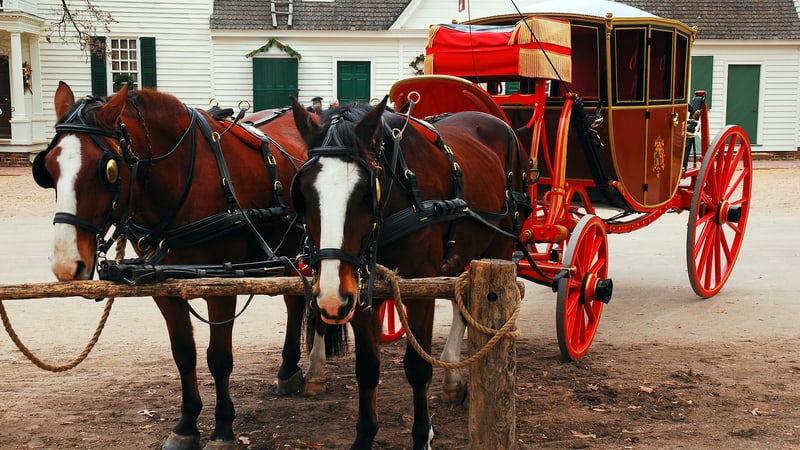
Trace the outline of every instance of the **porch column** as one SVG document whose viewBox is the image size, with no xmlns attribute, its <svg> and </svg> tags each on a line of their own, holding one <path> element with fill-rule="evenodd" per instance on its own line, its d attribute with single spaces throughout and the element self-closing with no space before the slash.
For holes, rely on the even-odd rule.
<svg viewBox="0 0 800 450">
<path fill-rule="evenodd" d="M 32 143 L 31 115 L 26 104 L 23 82 L 22 66 L 23 62 L 22 47 L 21 42 L 22 36 L 22 32 L 10 32 L 11 42 L 10 68 L 11 76 L 12 112 L 11 114 L 12 138 L 11 144 L 19 145 L 27 145 Z"/>
<path fill-rule="evenodd" d="M 21 32 L 10 32 L 11 42 L 10 68 L 11 76 L 11 85 L 13 112 L 11 120 L 28 118 L 29 116 L 26 110 L 24 95 L 22 69 L 23 58 L 22 54 L 21 37 Z"/>
</svg>

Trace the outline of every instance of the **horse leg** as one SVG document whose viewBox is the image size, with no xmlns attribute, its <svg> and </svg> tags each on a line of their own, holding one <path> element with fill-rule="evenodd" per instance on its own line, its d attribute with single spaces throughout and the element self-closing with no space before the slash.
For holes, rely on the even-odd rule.
<svg viewBox="0 0 800 450">
<path fill-rule="evenodd" d="M 196 366 L 197 359 L 196 346 L 188 311 L 179 297 L 154 297 L 156 303 L 165 320 L 170 340 L 172 354 L 179 373 L 182 391 L 180 419 L 163 445 L 162 450 L 192 450 L 199 447 L 200 435 L 197 425 L 197 419 L 203 406 L 197 385 Z"/>
<path fill-rule="evenodd" d="M 320 320 L 316 320 L 315 330 L 313 334 L 313 343 L 309 353 L 310 363 L 308 370 L 307 375 L 302 391 L 302 395 L 309 396 L 314 396 L 326 391 L 325 382 L 324 367 L 326 360 L 326 346 L 325 339 L 326 325 Z"/>
<path fill-rule="evenodd" d="M 456 303 L 451 301 L 453 311 L 452 322 L 449 335 L 440 358 L 443 362 L 455 363 L 461 361 L 461 354 L 462 344 L 466 328 L 466 324 Z M 462 376 L 460 369 L 445 369 L 442 390 L 442 398 L 444 402 L 454 404 L 463 404 L 466 398 L 467 392 L 467 385 Z"/>
<path fill-rule="evenodd" d="M 286 334 L 282 352 L 282 362 L 278 374 L 278 395 L 285 396 L 297 395 L 302 391 L 304 384 L 304 379 L 302 371 L 298 364 L 301 358 L 301 338 L 303 330 L 303 321 L 305 314 L 305 298 L 302 296 L 284 296 L 284 300 L 287 310 L 287 317 Z M 312 367 L 314 362 L 312 353 Z"/>
<path fill-rule="evenodd" d="M 378 431 L 379 427 L 377 415 L 377 390 L 380 374 L 380 355 L 381 343 L 380 338 L 381 326 L 378 314 L 367 314 L 358 309 L 351 322 L 354 334 L 356 358 L 355 363 L 355 372 L 359 390 L 358 417 L 356 426 L 357 436 L 350 450 L 371 449 L 374 438 Z"/>
<path fill-rule="evenodd" d="M 224 297 L 207 297 L 208 317 L 211 322 L 221 322 L 221 324 L 210 324 L 210 332 L 209 345 L 207 349 L 207 363 L 212 376 L 215 382 L 216 399 L 215 414 L 215 428 L 205 449 L 236 449 L 236 440 L 233 430 L 233 421 L 235 417 L 235 411 L 230 392 L 230 376 L 233 367 L 232 342 L 233 319 L 236 309 L 236 296 L 228 296 Z"/>
<path fill-rule="evenodd" d="M 412 427 L 413 449 L 418 450 L 427 450 L 431 448 L 431 444 L 434 434 L 428 410 L 428 391 L 432 377 L 432 365 L 421 357 L 409 342 L 407 346 L 404 358 L 404 370 L 408 381 L 412 388 L 413 394 L 414 421 Z M 414 299 L 406 303 L 410 329 L 424 351 L 430 354 L 431 348 L 434 311 L 434 298 L 427 299 Z"/>
</svg>

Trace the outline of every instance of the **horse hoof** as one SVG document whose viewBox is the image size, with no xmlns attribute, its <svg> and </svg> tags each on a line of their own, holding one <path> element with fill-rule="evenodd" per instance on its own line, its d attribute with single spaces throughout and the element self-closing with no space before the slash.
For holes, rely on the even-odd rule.
<svg viewBox="0 0 800 450">
<path fill-rule="evenodd" d="M 442 401 L 447 404 L 460 405 L 465 404 L 467 397 L 468 391 L 468 387 L 466 383 L 462 380 L 454 387 L 450 387 L 444 386 L 442 390 Z"/>
<path fill-rule="evenodd" d="M 304 378 L 301 370 L 299 370 L 287 379 L 285 380 L 278 379 L 277 395 L 281 396 L 289 396 L 298 395 L 302 392 L 304 384 Z"/>
<path fill-rule="evenodd" d="M 169 436 L 162 446 L 162 450 L 199 450 L 200 446 L 200 435 L 192 435 L 188 436 L 184 435 L 179 435 L 173 432 L 171 432 Z"/>
<path fill-rule="evenodd" d="M 302 396 L 315 396 L 325 392 L 326 391 L 325 382 L 324 378 L 315 378 L 313 379 L 308 379 L 306 380 L 302 390 Z"/>
<path fill-rule="evenodd" d="M 217 441 L 213 440 L 208 442 L 204 448 L 204 450 L 238 450 L 238 441 Z"/>
</svg>

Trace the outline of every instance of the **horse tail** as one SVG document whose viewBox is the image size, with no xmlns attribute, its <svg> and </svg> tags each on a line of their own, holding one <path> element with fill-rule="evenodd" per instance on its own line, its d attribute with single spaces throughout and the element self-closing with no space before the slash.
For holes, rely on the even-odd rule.
<svg viewBox="0 0 800 450">
<path fill-rule="evenodd" d="M 319 315 L 307 310 L 304 317 L 306 332 L 306 351 L 310 352 L 313 346 L 315 333 L 319 332 L 324 335 L 326 357 L 332 357 L 344 355 L 349 352 L 349 336 L 346 324 L 338 325 L 330 325 L 326 324 L 320 319 Z"/>
</svg>

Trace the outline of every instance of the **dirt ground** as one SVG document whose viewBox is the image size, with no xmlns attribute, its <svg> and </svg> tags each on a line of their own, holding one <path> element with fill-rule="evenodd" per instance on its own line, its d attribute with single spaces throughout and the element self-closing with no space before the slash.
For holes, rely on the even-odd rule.
<svg viewBox="0 0 800 450">
<path fill-rule="evenodd" d="M 684 259 L 686 214 L 669 216 L 634 234 L 610 237 L 611 271 L 615 286 L 614 299 L 604 310 L 597 336 L 587 356 L 575 363 L 560 363 L 555 331 L 555 293 L 528 283 L 518 324 L 523 334 L 517 343 L 516 424 L 519 448 L 678 448 L 783 449 L 800 448 L 800 353 L 798 349 L 800 305 L 793 287 L 800 246 L 797 231 L 800 219 L 793 208 L 800 199 L 800 164 L 792 163 L 759 164 L 754 176 L 753 206 L 742 253 L 730 281 L 719 295 L 705 301 L 695 297 L 688 283 Z M 0 449 L 111 448 L 158 448 L 179 416 L 180 391 L 164 325 L 151 300 L 118 298 L 101 339 L 86 361 L 71 371 L 55 374 L 42 371 L 26 360 L 7 337 L 0 340 Z M 352 354 L 328 361 L 328 392 L 318 397 L 280 398 L 274 393 L 284 318 L 282 303 L 272 298 L 257 298 L 235 326 L 235 367 L 231 382 L 242 449 L 347 448 L 355 435 L 356 393 Z M 26 170 L 4 169 L 0 171 L 0 284 L 53 280 L 46 261 L 52 233 L 53 194 L 34 185 Z M 78 354 L 94 329 L 104 304 L 82 299 L 4 301 L 17 332 L 39 357 L 60 364 Z M 411 402 L 401 363 L 404 339 L 384 346 L 379 402 L 381 426 L 375 448 L 400 449 L 410 448 Z M 468 407 L 443 404 L 440 399 L 442 371 L 436 368 L 430 392 L 437 448 L 467 448 Z M 199 421 L 206 439 L 213 424 L 213 382 L 203 362 L 199 374 L 205 408 Z M 434 347 L 439 352 L 446 337 L 450 307 L 438 300 Z M 202 356 L 208 328 L 196 323 L 199 352 Z"/>
</svg>

